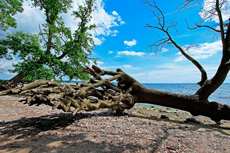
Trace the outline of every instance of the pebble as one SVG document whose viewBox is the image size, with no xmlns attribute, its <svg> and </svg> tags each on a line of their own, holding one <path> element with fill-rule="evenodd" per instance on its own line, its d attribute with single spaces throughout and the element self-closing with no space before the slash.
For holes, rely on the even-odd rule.
<svg viewBox="0 0 230 153">
<path fill-rule="evenodd" d="M 200 121 L 196 120 L 198 119 L 192 118 L 187 118 L 185 122 L 190 122 L 194 123 L 201 124 Z"/>
<path fill-rule="evenodd" d="M 160 119 L 163 120 L 170 120 L 169 117 L 165 116 L 166 115 L 161 115 Z"/>
</svg>

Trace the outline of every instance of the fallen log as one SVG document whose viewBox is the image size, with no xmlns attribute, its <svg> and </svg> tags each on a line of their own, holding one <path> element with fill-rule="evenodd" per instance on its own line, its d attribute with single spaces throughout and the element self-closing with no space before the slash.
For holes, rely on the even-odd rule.
<svg viewBox="0 0 230 153">
<path fill-rule="evenodd" d="M 230 106 L 214 102 L 210 102 L 206 99 L 202 98 L 198 95 L 184 95 L 150 89 L 145 87 L 140 83 L 119 68 L 117 71 L 109 71 L 101 69 L 93 64 L 92 68 L 88 67 L 83 71 L 90 74 L 94 77 L 79 85 L 65 85 L 58 83 L 53 80 L 48 81 L 44 80 L 35 81 L 20 88 L 1 91 L 0 95 L 7 94 L 22 94 L 26 93 L 30 96 L 21 100 L 30 105 L 38 104 L 36 105 L 45 104 L 51 106 L 54 108 L 61 109 L 66 112 L 72 112 L 74 115 L 81 110 L 90 111 L 97 110 L 103 108 L 108 108 L 115 111 L 120 114 L 126 109 L 129 109 L 133 107 L 135 103 L 144 103 L 155 104 L 163 106 L 175 108 L 188 111 L 193 115 L 201 115 L 208 116 L 218 124 L 220 124 L 220 119 L 230 120 Z M 109 75 L 112 77 L 105 79 L 101 78 L 105 75 Z"/>
</svg>

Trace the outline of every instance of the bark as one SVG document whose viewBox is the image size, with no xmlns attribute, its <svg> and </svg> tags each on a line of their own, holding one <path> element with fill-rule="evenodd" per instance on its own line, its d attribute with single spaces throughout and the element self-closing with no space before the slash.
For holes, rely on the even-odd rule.
<svg viewBox="0 0 230 153">
<path fill-rule="evenodd" d="M 1 84 L 0 85 L 1 88 L 4 89 L 9 89 L 15 87 L 22 79 L 28 75 L 25 71 L 25 73 L 23 72 L 21 72 L 18 74 L 10 80 L 5 82 Z"/>
<path fill-rule="evenodd" d="M 99 67 L 93 66 L 92 68 L 88 67 L 84 71 L 92 75 L 93 77 L 80 85 L 63 85 L 58 83 L 53 80 L 37 80 L 23 87 L 0 92 L 0 95 L 7 94 L 26 94 L 29 96 L 19 101 L 24 101 L 30 105 L 36 104 L 39 105 L 42 103 L 67 112 L 71 112 L 75 115 L 80 110 L 90 111 L 102 108 L 108 108 L 112 110 L 116 110 L 117 113 L 122 113 L 124 109 L 129 109 L 133 107 L 135 103 L 146 103 L 175 108 L 187 111 L 194 115 L 201 115 L 208 116 L 218 124 L 220 124 L 220 119 L 230 120 L 230 106 L 221 104 L 216 102 L 209 102 L 202 94 L 186 95 L 172 93 L 150 89 L 145 87 L 126 73 L 119 69 L 115 72 L 101 69 Z M 200 89 L 200 93 L 205 92 L 205 85 L 209 83 L 208 82 Z M 103 79 L 102 75 L 110 75 L 111 77 L 107 79 Z M 114 83 L 115 79 L 117 83 Z"/>
<path fill-rule="evenodd" d="M 163 106 L 171 107 L 187 111 L 191 113 L 191 114 L 195 116 L 200 115 L 208 116 L 209 117 L 213 120 L 217 122 L 221 120 L 221 119 L 230 120 L 230 106 L 222 104 L 215 102 L 210 102 L 207 100 L 200 99 L 198 95 L 185 95 L 166 92 L 149 89 L 140 84 L 137 84 L 133 92 L 135 93 L 134 98 L 135 96 L 135 102 L 154 104 L 155 104 Z"/>
</svg>

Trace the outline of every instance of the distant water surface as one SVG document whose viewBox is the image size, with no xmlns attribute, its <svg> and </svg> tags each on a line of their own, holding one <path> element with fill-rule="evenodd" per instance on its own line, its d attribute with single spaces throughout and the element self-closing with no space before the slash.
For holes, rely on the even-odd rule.
<svg viewBox="0 0 230 153">
<path fill-rule="evenodd" d="M 199 87 L 197 84 L 183 83 L 174 83 L 170 84 L 162 83 L 143 83 L 144 86 L 148 88 L 159 90 L 176 93 L 183 94 L 191 95 L 195 94 Z M 224 84 L 223 84 L 209 97 L 209 101 L 215 101 L 224 104 L 230 105 L 230 84 L 228 83 Z M 142 105 L 149 106 L 151 105 L 142 104 L 138 104 L 136 105 Z"/>
</svg>

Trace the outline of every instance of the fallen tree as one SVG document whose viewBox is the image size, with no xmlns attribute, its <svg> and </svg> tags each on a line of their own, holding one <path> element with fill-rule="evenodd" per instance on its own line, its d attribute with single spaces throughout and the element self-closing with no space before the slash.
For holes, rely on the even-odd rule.
<svg viewBox="0 0 230 153">
<path fill-rule="evenodd" d="M 63 85 L 52 80 L 51 81 L 43 80 L 37 80 L 24 86 L 3 91 L 0 92 L 0 95 L 11 94 L 26 94 L 29 96 L 19 101 L 24 102 L 30 105 L 37 104 L 37 105 L 44 104 L 49 105 L 55 108 L 61 109 L 66 112 L 73 112 L 74 116 L 78 111 L 83 110 L 88 111 L 97 110 L 101 108 L 108 108 L 115 111 L 120 114 L 126 109 L 129 109 L 133 107 L 136 102 L 143 103 L 155 104 L 179 109 L 189 111 L 193 115 L 201 115 L 208 116 L 218 124 L 220 124 L 220 119 L 230 120 L 230 106 L 214 102 L 210 102 L 206 99 L 200 98 L 199 94 L 189 95 L 185 95 L 155 90 L 147 88 L 119 68 L 117 71 L 109 71 L 101 69 L 96 66 L 92 66 L 92 68 L 88 67 L 83 71 L 93 76 L 86 82 L 79 85 Z M 111 77 L 107 79 L 101 77 L 105 75 L 110 75 Z M 116 83 L 112 82 L 116 80 Z"/>
<path fill-rule="evenodd" d="M 230 120 L 230 106 L 214 102 L 209 102 L 208 98 L 225 80 L 230 69 L 230 29 L 229 27 L 230 19 L 223 21 L 221 10 L 225 1 L 221 2 L 218 0 L 213 1 L 213 7 L 209 8 L 212 10 L 207 10 L 207 20 L 215 16 L 219 19 L 219 30 L 208 25 L 197 25 L 193 28 L 188 29 L 207 28 L 212 30 L 215 32 L 220 33 L 222 46 L 222 58 L 216 73 L 212 78 L 208 79 L 206 71 L 199 62 L 189 55 L 183 47 L 180 47 L 170 33 L 170 29 L 177 26 L 173 21 L 170 26 L 166 26 L 163 12 L 159 9 L 154 0 L 142 0 L 153 9 L 152 12 L 158 20 L 158 26 L 152 26 L 147 24 L 146 27 L 157 29 L 165 35 L 165 38 L 156 41 L 148 47 L 152 47 L 161 48 L 170 44 L 179 50 L 182 55 L 196 66 L 201 73 L 201 80 L 197 84 L 201 86 L 194 95 L 185 95 L 166 92 L 147 88 L 120 69 L 116 71 L 117 72 L 104 70 L 96 66 L 86 68 L 84 72 L 88 73 L 93 76 L 91 79 L 80 85 L 62 85 L 52 80 L 50 81 L 43 80 L 35 81 L 23 87 L 10 89 L 10 86 L 0 86 L 1 91 L 0 95 L 11 94 L 29 94 L 26 98 L 21 100 L 31 105 L 34 104 L 39 104 L 43 103 L 68 112 L 73 112 L 74 116 L 78 111 L 83 110 L 90 111 L 102 108 L 108 108 L 114 110 L 121 115 L 124 109 L 129 109 L 133 107 L 135 103 L 144 103 L 155 104 L 163 106 L 175 108 L 187 111 L 189 111 L 193 116 L 200 115 L 208 116 L 218 124 L 220 124 L 221 119 Z M 187 2 L 181 7 L 184 8 L 196 1 L 192 0 Z M 111 77 L 107 79 L 102 78 L 105 75 L 110 75 Z M 75 73 L 75 71 L 69 71 L 68 72 Z M 116 80 L 116 85 L 112 82 Z M 17 80 L 21 80 L 20 76 Z M 76 67 L 74 70 L 78 70 Z M 78 59 L 76 54 L 76 59 Z"/>
</svg>

